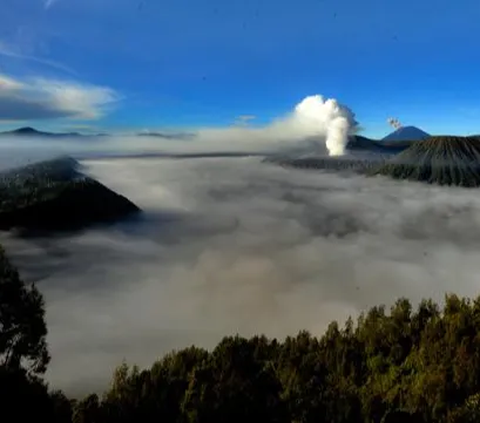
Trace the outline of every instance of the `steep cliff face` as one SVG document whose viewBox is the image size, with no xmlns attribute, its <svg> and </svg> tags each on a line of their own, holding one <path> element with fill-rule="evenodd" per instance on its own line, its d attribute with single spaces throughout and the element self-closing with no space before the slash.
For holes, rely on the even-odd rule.
<svg viewBox="0 0 480 423">
<path fill-rule="evenodd" d="M 7 171 L 0 174 L 0 229 L 5 230 L 16 228 L 31 230 L 72 230 L 88 226 L 95 223 L 109 223 L 139 212 L 139 208 L 126 198 L 112 191 L 97 181 L 79 172 L 79 164 L 68 156 L 56 159 L 37 163 Z"/>
</svg>

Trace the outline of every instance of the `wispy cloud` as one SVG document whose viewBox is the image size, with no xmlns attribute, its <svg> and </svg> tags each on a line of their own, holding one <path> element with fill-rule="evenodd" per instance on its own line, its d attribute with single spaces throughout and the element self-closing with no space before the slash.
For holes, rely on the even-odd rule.
<svg viewBox="0 0 480 423">
<path fill-rule="evenodd" d="M 251 121 L 257 118 L 256 117 L 255 115 L 240 115 L 239 117 L 238 115 L 234 123 L 235 126 L 247 126 L 249 123 Z"/>
<path fill-rule="evenodd" d="M 57 1 L 58 0 L 46 0 L 44 4 L 45 9 L 48 9 L 54 5 Z"/>
<path fill-rule="evenodd" d="M 0 41 L 0 56 L 4 56 L 16 59 L 29 61 L 38 63 L 45 66 L 51 67 L 69 74 L 74 76 L 78 76 L 77 72 L 65 65 L 56 61 L 51 60 L 35 56 L 24 54 L 17 49 L 1 40 Z"/>
<path fill-rule="evenodd" d="M 4 75 L 0 75 L 0 92 L 7 90 L 15 90 L 20 89 L 24 86 L 21 82 L 14 79 L 10 77 Z"/>
<path fill-rule="evenodd" d="M 13 77 L 0 74 L 0 121 L 64 118 L 88 120 L 98 119 L 107 111 L 109 107 L 120 100 L 120 95 L 110 88 L 76 82 L 42 78 L 36 78 L 21 80 Z"/>
</svg>

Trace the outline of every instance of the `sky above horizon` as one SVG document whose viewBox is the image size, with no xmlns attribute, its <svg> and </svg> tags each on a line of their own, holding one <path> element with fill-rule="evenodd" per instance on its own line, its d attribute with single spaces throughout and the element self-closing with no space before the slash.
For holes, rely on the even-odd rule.
<svg viewBox="0 0 480 423">
<path fill-rule="evenodd" d="M 29 125 L 48 130 L 89 131 L 211 127 L 229 126 L 245 116 L 252 116 L 251 125 L 262 125 L 289 112 L 306 96 L 320 94 L 326 98 L 334 98 L 354 111 L 365 135 L 378 137 L 392 132 L 385 120 L 392 115 L 406 125 L 414 125 L 434 134 L 480 134 L 480 45 L 477 37 L 480 8 L 479 0 L 421 0 L 388 1 L 372 0 L 300 0 L 296 2 L 259 0 L 3 0 L 0 9 L 0 129 Z"/>
</svg>

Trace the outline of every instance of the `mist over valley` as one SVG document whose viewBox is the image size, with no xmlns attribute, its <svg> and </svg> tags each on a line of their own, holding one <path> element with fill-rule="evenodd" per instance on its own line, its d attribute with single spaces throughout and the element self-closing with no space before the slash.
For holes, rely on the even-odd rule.
<svg viewBox="0 0 480 423">
<path fill-rule="evenodd" d="M 389 304 L 402 295 L 416 301 L 428 296 L 441 301 L 445 292 L 453 291 L 462 295 L 475 295 L 477 287 L 478 256 L 480 245 L 480 204 L 468 189 L 427 185 L 378 177 L 370 178 L 348 172 L 287 168 L 264 162 L 261 157 L 219 158 L 145 158 L 82 160 L 82 168 L 88 175 L 135 203 L 143 211 L 139 220 L 89 229 L 73 234 L 31 239 L 3 233 L 1 242 L 26 281 L 36 281 L 46 299 L 50 349 L 53 358 L 46 376 L 52 384 L 74 395 L 104 389 L 115 366 L 124 359 L 145 367 L 165 352 L 194 344 L 211 348 L 226 334 L 252 335 L 258 333 L 281 338 L 305 328 L 320 335 L 331 320 L 343 321 L 369 306 L 381 303 Z"/>
<path fill-rule="evenodd" d="M 13 196 L 13 224 L 38 229 L 41 225 L 82 221 L 82 228 L 72 226 L 70 230 L 28 234 L 15 230 L 2 232 L 0 242 L 26 282 L 36 282 L 46 300 L 48 339 L 52 359 L 46 375 L 48 382 L 74 396 L 105 390 L 113 370 L 123 360 L 145 367 L 170 350 L 195 345 L 212 348 L 226 335 L 252 336 L 259 333 L 280 339 L 304 329 L 320 336 L 332 320 L 342 322 L 377 304 L 392 304 L 398 297 L 408 297 L 414 304 L 426 297 L 441 301 L 447 291 L 468 296 L 475 295 L 480 247 L 480 202 L 462 182 L 475 180 L 476 170 L 462 178 L 462 171 L 476 161 L 477 138 L 427 136 L 418 129 L 419 139 L 399 138 L 401 126 L 393 125 L 395 137 L 378 141 L 358 134 L 353 112 L 335 101 L 312 95 L 298 104 L 292 112 L 262 128 L 203 129 L 191 136 L 99 135 L 89 136 L 45 133 L 28 128 L 0 136 L 2 159 L 4 193 Z M 408 172 L 388 171 L 397 162 L 409 169 L 423 169 L 414 183 Z M 130 219 L 127 212 L 137 208 L 140 212 Z M 434 180 L 429 175 L 444 175 Z M 107 215 L 111 222 L 103 225 Z"/>
</svg>

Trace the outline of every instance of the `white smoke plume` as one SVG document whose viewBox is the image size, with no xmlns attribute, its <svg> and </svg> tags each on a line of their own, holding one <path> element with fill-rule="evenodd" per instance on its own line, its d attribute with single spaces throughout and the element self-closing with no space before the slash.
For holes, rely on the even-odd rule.
<svg viewBox="0 0 480 423">
<path fill-rule="evenodd" d="M 387 122 L 395 129 L 399 129 L 403 126 L 400 121 L 396 118 L 393 118 L 391 117 L 387 119 Z"/>
<path fill-rule="evenodd" d="M 324 144 L 330 156 L 344 154 L 348 141 L 348 135 L 354 133 L 357 129 L 357 124 L 354 113 L 347 107 L 339 103 L 334 99 L 325 99 L 320 95 L 313 95 L 305 98 L 295 106 L 293 111 L 262 127 L 255 127 L 237 126 L 219 129 L 205 128 L 198 131 L 198 146 L 207 143 L 211 146 L 216 145 L 217 150 L 222 149 L 249 151 L 277 151 L 283 148 L 294 146 L 303 141 L 314 138 Z"/>
<path fill-rule="evenodd" d="M 188 131 L 188 137 L 177 130 L 176 135 L 164 136 L 140 136 L 145 134 L 164 133 L 163 129 L 154 128 L 134 134 L 116 134 L 110 137 L 100 137 L 88 140 L 69 137 L 45 138 L 40 145 L 35 137 L 23 137 L 19 143 L 19 138 L 2 137 L 0 141 L 0 163 L 3 155 L 9 163 L 8 157 L 17 157 L 13 150 L 22 150 L 21 155 L 28 155 L 32 160 L 40 150 L 51 155 L 57 153 L 79 156 L 105 154 L 129 154 L 150 153 L 187 154 L 232 152 L 253 153 L 276 153 L 285 149 L 295 148 L 303 142 L 315 140 L 322 151 L 331 155 L 340 155 L 344 153 L 348 140 L 348 135 L 358 130 L 354 114 L 349 108 L 340 104 L 334 99 L 325 99 L 320 95 L 314 95 L 305 98 L 290 112 L 262 126 L 258 125 L 252 126 L 248 125 L 253 119 L 255 115 L 244 115 L 239 117 L 236 125 L 220 128 L 206 127 Z M 12 82 L 5 80 L 7 84 Z"/>
<path fill-rule="evenodd" d="M 294 133 L 302 137 L 325 136 L 326 147 L 330 156 L 344 155 L 348 140 L 348 135 L 356 129 L 357 123 L 354 117 L 354 113 L 347 107 L 338 103 L 336 99 L 330 99 L 324 100 L 321 95 L 308 96 L 296 106 L 294 112 L 291 117 L 283 123 L 288 126 L 291 125 Z"/>
</svg>

